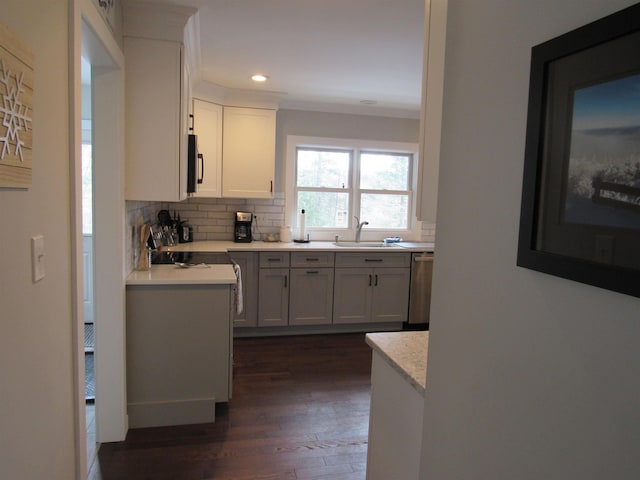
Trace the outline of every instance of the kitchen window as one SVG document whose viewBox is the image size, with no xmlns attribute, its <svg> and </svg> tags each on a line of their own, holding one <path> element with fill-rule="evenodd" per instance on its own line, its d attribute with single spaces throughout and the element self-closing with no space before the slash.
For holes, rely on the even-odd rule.
<svg viewBox="0 0 640 480">
<path fill-rule="evenodd" d="M 415 215 L 415 176 L 417 152 L 417 144 L 289 136 L 287 140 L 287 152 L 286 215 L 294 231 L 295 239 L 301 210 L 305 210 L 306 231 L 315 240 L 333 240 L 336 234 L 345 239 L 354 239 L 357 226 L 356 217 L 369 223 L 362 230 L 362 239 L 379 240 L 388 236 L 412 237 L 416 228 Z"/>
</svg>

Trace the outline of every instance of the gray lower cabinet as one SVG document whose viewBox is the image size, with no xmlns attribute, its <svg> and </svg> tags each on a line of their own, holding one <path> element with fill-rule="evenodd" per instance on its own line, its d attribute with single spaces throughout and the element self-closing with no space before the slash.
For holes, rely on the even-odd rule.
<svg viewBox="0 0 640 480">
<path fill-rule="evenodd" d="M 410 253 L 388 253 L 380 254 L 358 253 L 336 254 L 333 307 L 333 324 L 340 324 L 398 322 L 407 321 L 410 278 Z"/>
<path fill-rule="evenodd" d="M 407 321 L 409 296 L 411 253 L 405 252 L 341 252 L 337 253 L 326 251 L 278 251 L 274 252 L 238 252 L 231 255 L 241 266 L 243 273 L 243 290 L 245 305 L 245 313 L 235 318 L 234 326 L 267 327 L 372 323 L 395 323 Z M 257 318 L 253 324 L 253 311 Z"/>
<path fill-rule="evenodd" d="M 324 325 L 332 323 L 333 313 L 334 256 L 333 252 L 292 252 L 291 256 L 289 314 L 289 325 Z"/>
<path fill-rule="evenodd" d="M 132 428 L 212 422 L 215 418 L 215 402 L 227 402 L 231 396 L 232 341 L 230 308 L 232 300 L 230 285 L 174 285 L 128 285 L 126 292 L 126 320 L 127 397 L 129 425 Z"/>
<path fill-rule="evenodd" d="M 371 322 L 405 322 L 408 318 L 408 305 L 409 299 L 408 295 L 410 282 L 410 272 L 409 268 L 382 268 L 373 270 L 373 288 L 371 318 Z"/>
<path fill-rule="evenodd" d="M 259 278 L 258 301 L 258 327 L 281 326 L 287 326 L 289 315 L 289 252 L 259 252 Z"/>
<path fill-rule="evenodd" d="M 243 311 L 238 314 L 237 309 L 234 312 L 233 323 L 234 327 L 256 327 L 258 323 L 258 253 L 254 252 L 232 252 L 229 257 L 240 266 L 242 285 Z"/>
</svg>

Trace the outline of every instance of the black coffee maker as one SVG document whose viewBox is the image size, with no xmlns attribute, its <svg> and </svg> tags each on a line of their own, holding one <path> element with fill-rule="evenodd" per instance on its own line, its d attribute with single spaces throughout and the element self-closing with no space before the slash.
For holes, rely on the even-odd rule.
<svg viewBox="0 0 640 480">
<path fill-rule="evenodd" d="M 252 242 L 252 228 L 253 214 L 249 212 L 242 212 L 238 211 L 236 213 L 234 231 L 234 242 Z"/>
</svg>

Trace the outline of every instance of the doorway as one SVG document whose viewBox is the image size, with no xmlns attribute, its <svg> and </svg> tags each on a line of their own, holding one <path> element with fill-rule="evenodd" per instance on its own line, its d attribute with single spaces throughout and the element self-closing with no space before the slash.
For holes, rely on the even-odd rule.
<svg viewBox="0 0 640 480">
<path fill-rule="evenodd" d="M 81 62 L 82 96 L 81 94 L 82 129 L 81 139 L 82 227 L 83 275 L 84 333 L 84 354 L 85 380 L 84 384 L 85 398 L 87 463 L 89 471 L 97 453 L 95 409 L 95 355 L 94 300 L 93 237 L 93 175 L 92 132 L 91 69 L 91 63 L 83 56 Z"/>
<path fill-rule="evenodd" d="M 93 4 L 87 1 L 75 3 L 75 22 L 73 26 L 73 71 L 71 88 L 73 99 L 73 124 L 72 145 L 73 153 L 72 184 L 74 202 L 72 207 L 74 274 L 76 288 L 74 301 L 76 349 L 76 444 L 77 478 L 85 480 L 100 443 L 124 440 L 127 431 L 124 338 L 125 216 L 124 193 L 124 57 L 111 32 Z M 90 393 L 86 373 L 93 366 L 94 390 Z M 94 416 L 87 418 L 88 405 L 94 412 Z M 91 364 L 84 360 L 90 358 L 95 361 Z M 86 402 L 92 395 L 94 402 Z"/>
</svg>

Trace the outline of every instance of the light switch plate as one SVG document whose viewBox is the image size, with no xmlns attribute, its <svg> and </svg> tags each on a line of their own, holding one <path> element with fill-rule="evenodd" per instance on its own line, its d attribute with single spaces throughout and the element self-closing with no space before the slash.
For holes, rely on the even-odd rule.
<svg viewBox="0 0 640 480">
<path fill-rule="evenodd" d="M 37 235 L 31 238 L 32 266 L 32 278 L 34 283 L 42 279 L 45 275 L 45 254 L 44 235 Z"/>
</svg>

